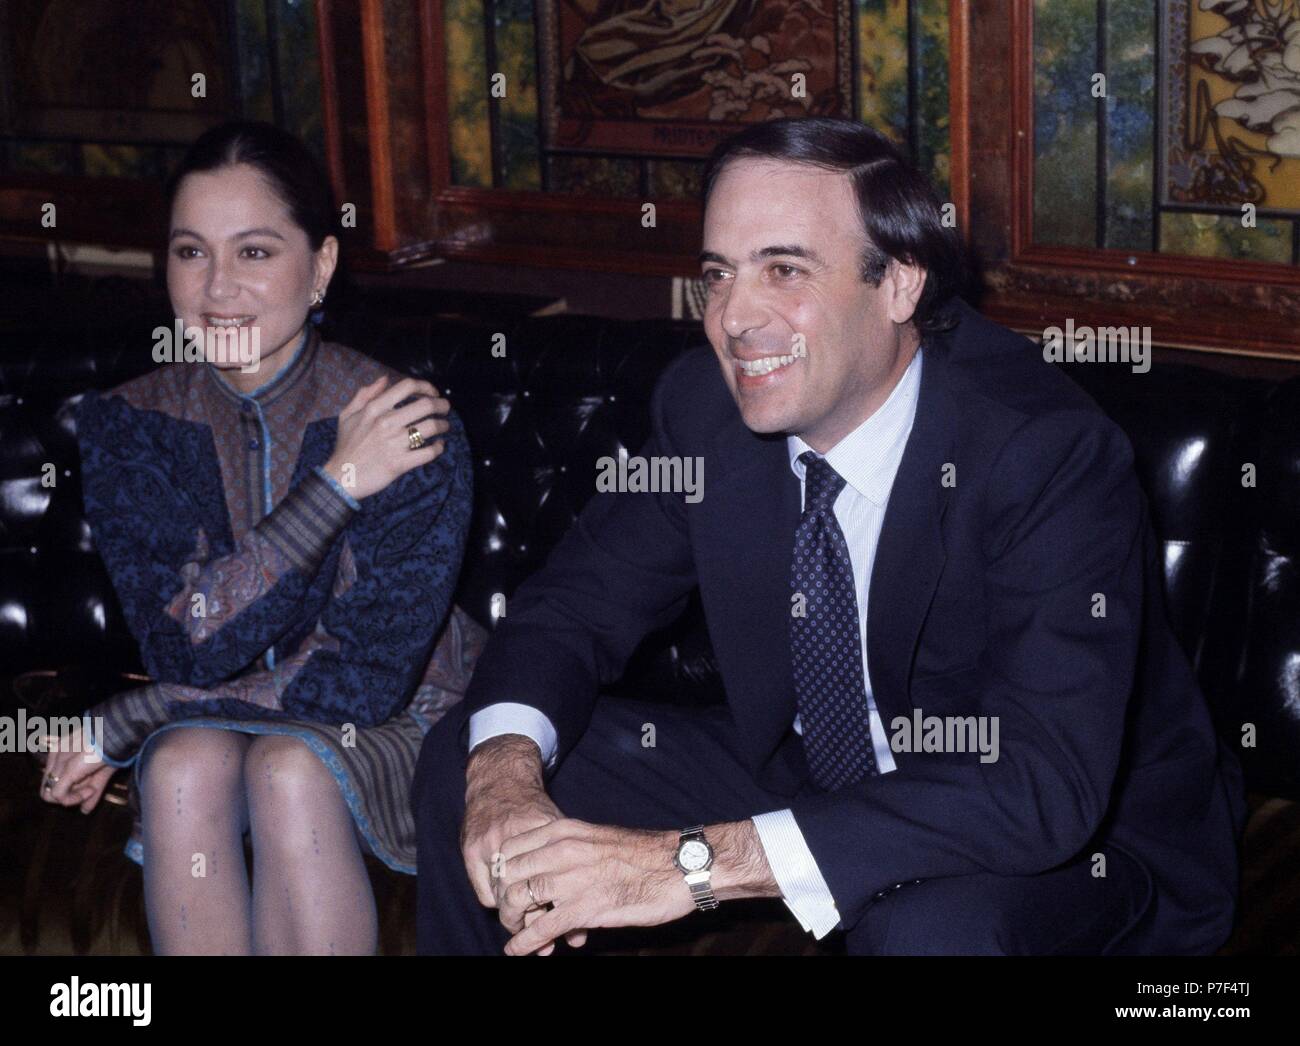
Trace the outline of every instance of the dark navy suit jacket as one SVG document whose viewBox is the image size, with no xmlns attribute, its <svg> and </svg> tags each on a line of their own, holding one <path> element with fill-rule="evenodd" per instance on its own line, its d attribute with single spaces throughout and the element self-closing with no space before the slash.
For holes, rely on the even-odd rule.
<svg viewBox="0 0 1300 1046">
<path fill-rule="evenodd" d="M 978 754 L 896 753 L 897 770 L 839 791 L 799 795 L 790 646 L 790 562 L 801 497 L 782 437 L 758 436 L 746 428 L 710 351 L 684 353 L 663 375 L 652 398 L 652 435 L 640 454 L 704 458 L 703 498 L 693 505 L 680 493 L 599 494 L 592 499 L 544 567 L 520 588 L 476 668 L 467 697 L 467 714 L 498 701 L 528 702 L 546 714 L 557 728 L 560 760 L 585 732 L 599 684 L 616 679 L 641 638 L 675 619 L 698 584 L 744 760 L 760 783 L 784 796 L 849 928 L 857 922 L 874 893 L 897 882 L 981 873 L 1027 877 L 1112 844 L 1138 859 L 1151 878 L 1140 948 L 1211 953 L 1230 933 L 1238 884 L 1237 843 L 1246 812 L 1239 764 L 1215 734 L 1203 695 L 1164 615 L 1159 553 L 1125 433 L 1028 341 L 958 303 L 956 328 L 927 340 L 915 421 L 890 495 L 870 583 L 867 651 L 873 694 L 888 734 L 896 716 L 998 716 L 1000 759 L 981 764 Z"/>
</svg>

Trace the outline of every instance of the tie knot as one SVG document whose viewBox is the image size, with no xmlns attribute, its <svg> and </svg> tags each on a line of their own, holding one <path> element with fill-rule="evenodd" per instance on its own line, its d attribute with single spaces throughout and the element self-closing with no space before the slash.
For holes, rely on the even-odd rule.
<svg viewBox="0 0 1300 1046">
<path fill-rule="evenodd" d="M 846 484 L 846 480 L 835 471 L 824 458 L 818 457 L 813 451 L 806 451 L 799 456 L 800 462 L 804 464 L 806 470 L 805 481 L 805 511 L 830 511 L 835 500 Z"/>
</svg>

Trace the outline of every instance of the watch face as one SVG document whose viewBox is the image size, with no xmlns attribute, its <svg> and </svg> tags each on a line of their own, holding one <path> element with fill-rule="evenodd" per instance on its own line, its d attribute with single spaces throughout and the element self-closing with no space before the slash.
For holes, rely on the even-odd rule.
<svg viewBox="0 0 1300 1046">
<path fill-rule="evenodd" d="M 702 869 L 707 865 L 710 855 L 708 846 L 700 840 L 694 839 L 686 842 L 680 847 L 678 858 L 679 864 L 687 871 L 697 871 Z"/>
</svg>

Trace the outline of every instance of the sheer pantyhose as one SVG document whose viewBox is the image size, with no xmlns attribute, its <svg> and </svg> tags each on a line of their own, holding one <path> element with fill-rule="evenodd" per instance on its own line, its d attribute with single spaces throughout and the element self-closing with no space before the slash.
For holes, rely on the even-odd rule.
<svg viewBox="0 0 1300 1046">
<path fill-rule="evenodd" d="M 153 947 L 156 954 L 373 954 L 377 946 L 377 918 L 374 899 L 354 824 L 337 782 L 321 761 L 300 739 L 282 736 L 253 736 L 226 729 L 189 727 L 168 729 L 154 737 L 144 749 L 142 805 L 145 897 Z M 251 894 L 243 847 L 244 832 L 252 834 L 253 874 Z"/>
</svg>

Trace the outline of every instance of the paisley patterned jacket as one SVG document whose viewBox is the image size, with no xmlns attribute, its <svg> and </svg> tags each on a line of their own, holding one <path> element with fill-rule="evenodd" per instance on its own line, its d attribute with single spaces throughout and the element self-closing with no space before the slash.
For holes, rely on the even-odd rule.
<svg viewBox="0 0 1300 1046">
<path fill-rule="evenodd" d="M 358 388 L 385 374 L 394 382 L 404 375 L 344 346 L 322 341 L 310 325 L 288 363 L 252 396 L 237 392 L 207 363 L 172 363 L 103 394 L 87 393 L 77 411 L 86 514 L 148 672 L 164 692 L 126 718 L 110 716 L 102 751 L 111 760 L 128 758 L 161 716 L 223 715 L 239 718 L 289 718 L 374 727 L 407 708 L 419 688 L 449 673 L 458 679 L 481 645 L 483 630 L 457 609 L 444 630 L 465 545 L 472 503 L 472 461 L 461 420 L 452 412 L 443 454 L 358 503 L 321 468 L 335 448 L 338 414 Z M 440 631 L 454 650 L 453 658 L 432 656 Z"/>
</svg>

